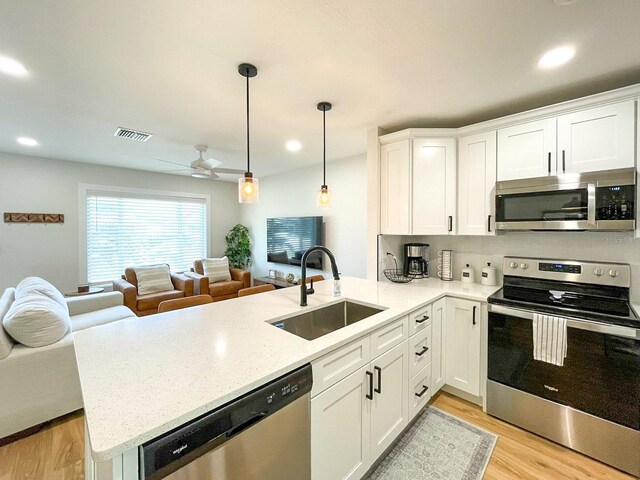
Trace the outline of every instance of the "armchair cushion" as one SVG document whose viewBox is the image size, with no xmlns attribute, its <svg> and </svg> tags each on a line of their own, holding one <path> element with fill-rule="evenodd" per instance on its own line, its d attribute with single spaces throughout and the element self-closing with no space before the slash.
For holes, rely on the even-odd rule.
<svg viewBox="0 0 640 480">
<path fill-rule="evenodd" d="M 139 295 L 137 299 L 137 311 L 153 310 L 157 310 L 158 305 L 163 301 L 177 298 L 181 298 L 185 296 L 184 292 L 179 290 L 175 290 L 171 289 L 173 290 L 159 292 L 143 295 Z"/>
<path fill-rule="evenodd" d="M 230 295 L 236 295 L 239 290 L 243 288 L 244 284 L 240 281 L 232 280 L 231 281 L 219 282 L 214 283 L 209 285 L 209 289 L 211 297 L 218 297 Z"/>
<path fill-rule="evenodd" d="M 3 319 L 3 325 L 9 335 L 18 342 L 29 347 L 40 347 L 52 344 L 60 340 L 71 329 L 71 321 L 67 309 L 49 297 L 35 293 L 27 293 L 16 299 Z"/>
<path fill-rule="evenodd" d="M 8 356 L 13 348 L 14 342 L 13 338 L 6 332 L 3 326 L 2 320 L 8 311 L 15 299 L 15 288 L 7 288 L 0 299 L 0 360 Z"/>
<path fill-rule="evenodd" d="M 225 256 L 221 258 L 212 258 L 202 259 L 203 274 L 207 277 L 211 283 L 222 281 L 227 281 L 231 280 L 231 275 L 229 271 L 229 265 L 228 258 Z"/>
<path fill-rule="evenodd" d="M 138 295 L 143 296 L 149 294 L 173 290 L 174 288 L 171 278 L 170 270 L 168 265 L 164 264 L 165 265 L 159 265 L 136 267 L 134 269 L 137 282 Z"/>
</svg>

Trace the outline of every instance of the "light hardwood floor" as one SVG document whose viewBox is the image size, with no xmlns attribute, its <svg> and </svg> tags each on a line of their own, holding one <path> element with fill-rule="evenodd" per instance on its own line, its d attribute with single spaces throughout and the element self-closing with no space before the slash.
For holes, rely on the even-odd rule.
<svg viewBox="0 0 640 480">
<path fill-rule="evenodd" d="M 484 478 L 488 480 L 589 480 L 593 479 L 620 480 L 632 480 L 632 477 L 596 461 L 487 415 L 479 407 L 444 392 L 439 392 L 431 403 L 446 412 L 498 435 L 498 440 Z M 83 466 L 84 418 L 80 411 L 57 420 L 38 433 L 0 448 L 0 480 L 84 480 Z"/>
</svg>

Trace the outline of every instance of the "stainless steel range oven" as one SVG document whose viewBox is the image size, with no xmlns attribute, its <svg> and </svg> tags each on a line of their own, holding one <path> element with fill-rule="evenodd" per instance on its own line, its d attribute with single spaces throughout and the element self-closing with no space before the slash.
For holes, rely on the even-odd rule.
<svg viewBox="0 0 640 480">
<path fill-rule="evenodd" d="M 629 303 L 630 270 L 629 265 L 507 257 L 504 262 L 505 286 L 489 299 L 487 412 L 491 414 L 640 477 L 640 320 Z M 535 314 L 552 315 L 566 320 L 566 356 L 562 367 L 534 359 L 533 319 Z"/>
</svg>

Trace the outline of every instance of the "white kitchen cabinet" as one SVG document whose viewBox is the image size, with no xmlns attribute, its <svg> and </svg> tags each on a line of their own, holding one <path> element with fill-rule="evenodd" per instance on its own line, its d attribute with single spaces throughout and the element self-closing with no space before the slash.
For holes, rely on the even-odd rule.
<svg viewBox="0 0 640 480">
<path fill-rule="evenodd" d="M 370 369 L 367 365 L 326 390 L 311 400 L 311 458 L 312 480 L 341 479 L 360 479 L 371 466 L 371 401 L 365 397 L 369 391 L 371 378 L 365 373 Z"/>
<path fill-rule="evenodd" d="M 633 100 L 580 111 L 558 117 L 557 125 L 558 131 L 558 173 L 580 173 L 621 168 L 631 168 L 635 166 L 634 155 L 634 122 L 635 108 Z"/>
<path fill-rule="evenodd" d="M 431 325 L 430 325 L 418 333 L 410 337 L 409 342 L 409 377 L 412 377 L 425 367 L 427 365 L 431 363 L 432 353 L 432 342 Z"/>
<path fill-rule="evenodd" d="M 496 131 L 483 133 L 459 138 L 458 179 L 458 216 L 457 233 L 463 235 L 494 235 L 495 230 L 493 225 L 495 205 L 496 161 L 497 156 Z"/>
<path fill-rule="evenodd" d="M 497 180 L 500 181 L 540 177 L 552 174 L 555 175 L 556 169 L 556 117 L 544 119 L 504 128 L 498 130 Z"/>
<path fill-rule="evenodd" d="M 409 383 L 409 389 L 408 393 L 409 399 L 409 421 L 411 421 L 422 409 L 427 403 L 431 397 L 431 390 L 432 386 L 431 373 L 432 375 L 431 365 L 426 365 L 425 367 L 412 377 Z"/>
<path fill-rule="evenodd" d="M 433 395 L 445 385 L 446 379 L 445 368 L 446 364 L 445 349 L 445 333 L 444 329 L 446 320 L 446 309 L 447 303 L 445 297 L 432 304 L 431 329 L 432 338 L 431 343 L 432 356 L 431 357 L 431 383 L 430 394 Z"/>
<path fill-rule="evenodd" d="M 454 298 L 447 298 L 446 309 L 445 329 L 444 334 L 445 338 L 446 376 L 446 384 L 475 396 L 480 396 L 481 332 L 481 304 L 478 302 Z"/>
<path fill-rule="evenodd" d="M 412 234 L 447 234 L 454 233 L 456 221 L 456 143 L 455 139 L 413 138 L 412 184 Z"/>
<path fill-rule="evenodd" d="M 410 140 L 406 139 L 381 146 L 380 152 L 381 208 L 381 234 L 410 234 L 411 180 Z"/>
<path fill-rule="evenodd" d="M 372 361 L 371 367 L 374 377 L 374 393 L 371 405 L 371 452 L 372 460 L 377 459 L 392 443 L 408 424 L 408 403 L 407 398 L 408 370 L 408 346 L 406 341 Z"/>
</svg>

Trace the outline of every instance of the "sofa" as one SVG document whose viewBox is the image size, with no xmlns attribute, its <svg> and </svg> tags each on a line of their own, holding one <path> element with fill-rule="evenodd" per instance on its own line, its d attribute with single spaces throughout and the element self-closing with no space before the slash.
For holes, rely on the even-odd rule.
<svg viewBox="0 0 640 480">
<path fill-rule="evenodd" d="M 138 283 L 135 268 L 126 268 L 125 273 L 122 278 L 113 281 L 113 289 L 122 293 L 124 297 L 124 305 L 130 309 L 139 317 L 157 313 L 159 304 L 163 301 L 191 296 L 194 294 L 194 280 L 183 275 L 174 273 L 170 274 L 173 289 L 169 290 L 142 295 L 138 294 Z"/>
<path fill-rule="evenodd" d="M 123 295 L 118 292 L 103 293 L 65 299 L 71 321 L 71 330 L 60 340 L 50 345 L 33 348 L 14 342 L 5 331 L 1 321 L 15 299 L 15 288 L 8 288 L 0 298 L 0 334 L 5 345 L 9 345 L 9 354 L 0 360 L 0 439 L 82 408 L 83 404 L 73 342 L 73 332 L 128 318 L 136 318 L 131 310 L 123 305 Z"/>
<path fill-rule="evenodd" d="M 193 268 L 191 272 L 185 272 L 186 275 L 195 280 L 194 290 L 196 295 L 201 294 L 209 294 L 212 298 L 214 302 L 238 297 L 238 291 L 244 288 L 249 288 L 251 285 L 251 272 L 235 268 L 229 268 L 231 280 L 214 282 L 210 283 L 208 277 L 204 275 L 204 270 L 202 260 L 195 260 Z"/>
</svg>

